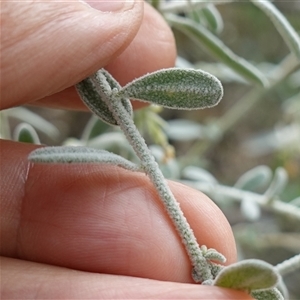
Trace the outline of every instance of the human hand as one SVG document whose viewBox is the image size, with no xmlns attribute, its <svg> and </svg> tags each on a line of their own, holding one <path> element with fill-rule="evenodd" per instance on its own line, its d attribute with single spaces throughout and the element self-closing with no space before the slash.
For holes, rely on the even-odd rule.
<svg viewBox="0 0 300 300">
<path fill-rule="evenodd" d="M 6 299 L 18 298 L 55 299 L 127 299 L 142 298 L 161 299 L 252 299 L 243 293 L 226 289 L 192 284 L 190 263 L 183 247 L 154 190 L 146 176 L 111 166 L 93 165 L 34 165 L 27 162 L 27 155 L 37 146 L 1 140 L 1 277 L 1 298 Z M 2 31 L 1 51 L 2 55 L 1 109 L 28 103 L 75 109 L 85 109 L 75 92 L 74 84 L 104 66 L 123 84 L 147 72 L 174 65 L 175 49 L 172 34 L 161 18 L 152 8 L 140 1 L 122 12 L 99 12 L 109 2 L 90 2 L 97 10 L 92 9 L 81 2 L 33 2 L 3 2 L 1 7 Z M 179 202 L 200 243 L 216 249 L 225 255 L 230 263 L 235 260 L 235 247 L 231 229 L 221 211 L 203 194 L 177 183 L 170 182 L 170 186 Z"/>
</svg>

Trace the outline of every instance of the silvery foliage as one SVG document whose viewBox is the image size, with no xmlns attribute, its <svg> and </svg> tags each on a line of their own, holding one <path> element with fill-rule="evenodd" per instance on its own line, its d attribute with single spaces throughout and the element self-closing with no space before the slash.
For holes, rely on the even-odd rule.
<svg viewBox="0 0 300 300">
<path fill-rule="evenodd" d="M 29 155 L 28 159 L 37 163 L 97 163 L 115 165 L 131 171 L 138 171 L 140 170 L 138 166 L 130 161 L 120 156 L 110 152 L 103 150 L 79 146 L 76 147 L 72 146 L 58 146 L 56 147 L 45 147 L 37 149 Z"/>
<path fill-rule="evenodd" d="M 162 200 L 169 215 L 182 239 L 192 263 L 195 282 L 200 282 L 213 279 L 213 270 L 219 269 L 218 265 L 210 261 L 211 254 L 206 258 L 199 246 L 193 232 L 165 180 L 153 156 L 134 125 L 131 112 L 129 98 L 130 97 L 173 108 L 192 109 L 209 107 L 218 103 L 222 97 L 223 91 L 221 83 L 213 76 L 205 72 L 192 70 L 184 70 L 174 68 L 152 73 L 137 79 L 121 88 L 107 71 L 102 69 L 80 83 L 76 87 L 81 98 L 91 111 L 107 123 L 119 125 L 141 161 L 141 165 L 134 167 L 132 163 L 114 154 L 101 150 L 93 150 L 82 147 L 73 148 L 49 147 L 38 149 L 30 154 L 29 159 L 34 162 L 45 163 L 97 163 L 110 163 L 131 170 L 142 170 L 149 176 Z M 220 254 L 215 254 L 214 259 L 221 262 L 225 262 L 224 256 Z M 209 253 L 213 252 L 218 253 L 211 249 Z"/>
<path fill-rule="evenodd" d="M 141 161 L 139 166 L 115 154 L 103 150 L 99 150 L 82 147 L 46 147 L 35 150 L 29 156 L 30 160 L 37 163 L 106 163 L 122 167 L 131 171 L 143 171 L 148 175 L 155 187 L 164 205 L 180 236 L 190 258 L 192 266 L 192 275 L 195 281 L 201 283 L 244 290 L 261 295 L 261 288 L 266 295 L 280 294 L 274 287 L 278 281 L 280 276 L 273 266 L 261 261 L 253 260 L 240 262 L 227 267 L 220 265 L 227 260 L 222 254 L 213 249 L 207 249 L 204 245 L 200 247 L 189 224 L 167 184 L 156 162 L 143 139 L 135 127 L 132 118 L 129 97 L 173 108 L 192 109 L 210 107 L 218 103 L 222 97 L 223 91 L 221 84 L 215 77 L 205 72 L 192 70 L 174 68 L 160 71 L 146 75 L 133 81 L 122 88 L 115 81 L 108 72 L 102 69 L 77 85 L 78 92 L 85 104 L 99 117 L 104 121 L 114 125 L 119 125 Z M 267 299 L 277 299 L 271 296 Z"/>
<path fill-rule="evenodd" d="M 92 111 L 107 123 L 120 126 L 141 160 L 140 166 L 133 164 L 108 152 L 89 150 L 85 148 L 51 148 L 50 153 L 44 148 L 32 154 L 33 158 L 45 162 L 68 163 L 87 162 L 110 163 L 132 171 L 144 171 L 149 175 L 165 205 L 172 202 L 177 210 L 176 201 L 164 181 L 148 151 L 144 149 L 145 144 L 137 136 L 131 118 L 132 110 L 128 98 L 134 98 L 173 108 L 191 109 L 209 107 L 216 104 L 220 98 L 222 93 L 217 82 L 207 72 L 174 74 L 167 70 L 146 75 L 143 79 L 137 79 L 123 88 L 104 69 L 100 71 L 78 84 L 77 88 L 82 99 Z M 221 62 L 228 67 L 225 77 L 236 81 L 265 87 L 270 91 L 284 78 L 290 74 L 299 63 L 300 53 L 300 41 L 299 36 L 273 4 L 267 1 L 251 1 L 269 16 L 293 54 L 281 63 L 285 72 L 272 72 L 267 76 L 257 67 L 235 54 L 215 35 L 222 30 L 222 19 L 213 5 L 207 2 L 191 0 L 188 6 L 185 1 L 154 1 L 171 25 L 184 33 Z M 180 223 L 175 225 L 188 251 L 195 251 L 196 256 L 189 254 L 193 267 L 193 277 L 198 282 L 248 291 L 256 299 L 283 299 L 276 286 L 281 287 L 281 279 L 279 274 L 284 275 L 300 268 L 300 254 L 274 267 L 259 260 L 245 260 L 227 267 L 211 262 L 213 260 L 223 263 L 226 259 L 214 249 L 208 249 L 204 246 L 198 247 L 192 233 L 184 236 L 180 232 L 186 224 L 186 218 L 178 211 Z M 279 195 L 286 185 L 287 178 L 285 170 L 280 168 L 275 171 L 273 178 L 271 170 L 264 166 L 260 166 L 246 173 L 239 179 L 234 187 L 221 186 L 215 178 L 203 169 L 185 169 L 184 177 L 188 179 L 187 183 L 214 196 L 225 196 L 241 203 L 241 210 L 249 220 L 256 220 L 259 216 L 261 207 L 285 215 L 299 219 L 299 197 L 288 203 L 280 202 Z M 236 105 L 232 112 L 221 117 L 212 127 L 189 124 L 193 130 L 188 139 L 210 137 L 213 141 L 218 141 L 224 132 L 234 125 L 243 115 L 243 103 L 257 103 L 264 93 L 259 90 L 250 93 L 241 99 L 241 105 Z M 175 14 L 187 8 L 191 11 L 200 7 L 203 17 L 199 23 L 195 14 L 189 20 Z M 295 105 L 299 107 L 299 93 L 285 109 L 290 115 L 295 113 Z M 192 85 L 203 79 L 208 80 L 201 90 L 194 90 Z M 189 248 L 187 242 L 191 238 L 192 248 Z M 261 195 L 256 191 L 262 189 L 266 191 Z M 228 74 L 228 70 L 235 72 L 235 76 Z M 213 102 L 210 97 L 214 91 Z M 177 219 L 170 215 L 173 222 Z M 203 19 L 207 24 L 200 24 Z M 76 160 L 74 153 L 79 156 Z M 187 88 L 182 86 L 183 81 Z"/>
</svg>

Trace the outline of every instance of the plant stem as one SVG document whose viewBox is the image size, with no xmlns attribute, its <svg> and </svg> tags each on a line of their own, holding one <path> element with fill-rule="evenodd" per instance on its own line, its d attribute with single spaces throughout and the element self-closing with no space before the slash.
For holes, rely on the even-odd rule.
<svg viewBox="0 0 300 300">
<path fill-rule="evenodd" d="M 272 211 L 280 215 L 286 216 L 293 219 L 300 220 L 300 208 L 294 205 L 284 202 L 279 199 L 275 199 L 272 203 L 268 203 L 265 195 L 261 195 L 256 193 L 244 190 L 236 189 L 236 188 L 223 185 L 214 185 L 210 183 L 202 182 L 197 182 L 187 181 L 181 180 L 181 182 L 194 188 L 206 193 L 217 200 L 218 196 L 230 197 L 232 200 L 240 202 L 244 198 L 250 199 L 258 204 L 262 207 L 270 211 Z"/>
<path fill-rule="evenodd" d="M 276 269 L 282 276 L 290 273 L 300 269 L 300 254 L 298 254 L 291 258 L 286 260 L 279 264 L 275 266 Z"/>
<path fill-rule="evenodd" d="M 193 277 L 196 282 L 202 282 L 206 280 L 212 279 L 212 275 L 209 262 L 205 259 L 194 234 L 188 222 L 180 208 L 179 204 L 176 200 L 169 187 L 153 156 L 147 146 L 143 138 L 139 133 L 131 117 L 124 108 L 119 98 L 115 94 L 117 93 L 113 90 L 110 99 L 105 99 L 107 105 L 113 114 L 117 122 L 140 159 L 142 164 L 143 169 L 149 177 L 157 191 L 161 199 L 168 214 L 176 228 L 181 238 L 191 261 L 193 268 Z"/>
</svg>

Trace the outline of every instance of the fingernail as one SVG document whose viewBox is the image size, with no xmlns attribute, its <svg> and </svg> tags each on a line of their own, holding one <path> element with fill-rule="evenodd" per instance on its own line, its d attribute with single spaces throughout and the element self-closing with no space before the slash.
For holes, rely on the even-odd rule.
<svg viewBox="0 0 300 300">
<path fill-rule="evenodd" d="M 93 0 L 86 0 L 86 3 L 90 5 L 93 8 L 103 12 L 117 12 L 124 11 L 128 10 L 132 8 L 135 2 L 135 0 L 111 0 L 113 1 L 107 0 L 105 1 L 101 0 L 97 1 Z"/>
</svg>

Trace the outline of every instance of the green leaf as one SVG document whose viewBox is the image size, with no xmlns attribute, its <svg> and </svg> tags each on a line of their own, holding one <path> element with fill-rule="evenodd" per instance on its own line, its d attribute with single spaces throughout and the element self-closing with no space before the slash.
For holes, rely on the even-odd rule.
<svg viewBox="0 0 300 300">
<path fill-rule="evenodd" d="M 222 31 L 224 26 L 223 22 L 222 17 L 216 7 L 212 4 L 208 4 L 207 6 L 203 8 L 200 12 L 201 14 L 205 19 L 207 27 L 212 31 L 217 34 L 220 34 Z"/>
<path fill-rule="evenodd" d="M 174 27 L 185 34 L 201 47 L 203 47 L 208 53 L 228 66 L 237 73 L 242 76 L 249 81 L 262 86 L 268 86 L 268 80 L 259 70 L 244 59 L 238 56 L 234 53 L 219 39 L 203 26 L 194 22 L 183 17 L 179 17 L 169 13 L 166 17 L 167 21 Z"/>
<path fill-rule="evenodd" d="M 264 196 L 269 200 L 267 201 L 272 201 L 274 197 L 280 195 L 283 191 L 287 185 L 288 181 L 288 176 L 287 172 L 284 168 L 280 167 L 276 168 L 273 179 L 269 187 L 265 193 Z"/>
<path fill-rule="evenodd" d="M 101 119 L 105 122 L 114 125 L 118 125 L 116 121 L 105 100 L 110 98 L 111 93 L 112 89 L 119 90 L 121 87 L 117 81 L 106 71 L 102 68 L 101 70 L 80 82 L 75 86 L 78 93 L 83 102 L 87 105 L 87 107 Z M 129 99 L 123 98 L 122 97 L 121 101 L 128 113 L 132 116 L 132 107 Z"/>
<path fill-rule="evenodd" d="M 270 184 L 272 177 L 272 172 L 271 170 L 268 166 L 262 165 L 254 168 L 248 171 L 241 176 L 237 181 L 234 186 L 235 188 L 251 191 L 257 191 L 261 188 L 265 187 L 269 184 Z"/>
<path fill-rule="evenodd" d="M 20 142 L 36 144 L 40 144 L 40 141 L 37 133 L 33 127 L 29 124 L 25 123 L 21 123 L 16 127 L 14 135 L 16 137 L 14 138 L 15 140 Z"/>
<path fill-rule="evenodd" d="M 220 253 L 214 249 L 212 248 L 205 250 L 204 252 L 203 250 L 203 255 L 206 259 L 210 260 L 214 260 L 221 263 L 225 263 L 226 261 L 226 260 L 225 256 Z"/>
<path fill-rule="evenodd" d="M 107 105 L 103 100 L 101 95 L 96 91 L 93 83 L 90 77 L 89 77 L 80 82 L 75 86 L 78 93 L 81 99 L 93 113 L 94 113 L 101 119 L 105 122 L 113 125 L 117 125 L 117 123 L 112 114 L 107 106 Z"/>
<path fill-rule="evenodd" d="M 211 183 L 214 184 L 218 184 L 218 182 L 217 180 L 211 173 L 204 169 L 199 167 L 191 166 L 187 166 L 182 170 L 182 174 L 183 178 L 185 178 L 194 181 Z"/>
<path fill-rule="evenodd" d="M 236 289 L 241 290 L 250 291 L 260 289 L 265 289 L 270 288 L 275 286 L 279 280 L 279 274 L 275 270 L 273 266 L 263 261 L 255 259 L 250 259 L 236 263 L 224 268 L 218 275 L 215 280 L 214 285 L 216 286 Z"/>
<path fill-rule="evenodd" d="M 60 146 L 56 147 L 47 147 L 39 148 L 30 153 L 28 159 L 33 162 L 38 163 L 94 163 L 109 164 L 118 166 L 128 170 L 134 171 L 138 171 L 141 169 L 137 165 L 116 154 L 107 151 L 84 147 Z"/>
<path fill-rule="evenodd" d="M 254 3 L 253 4 L 260 8 L 269 17 L 291 51 L 300 61 L 300 39 L 298 34 L 285 17 L 271 2 L 264 0 L 250 0 Z"/>
<path fill-rule="evenodd" d="M 199 71 L 190 69 L 180 69 L 173 68 L 162 70 L 148 74 L 133 81 L 121 89 L 116 95 L 120 97 L 128 97 L 164 106 L 169 108 L 188 109 L 197 109 L 209 107 L 216 105 L 219 102 L 223 95 L 223 89 L 219 80 L 215 77 L 203 71 Z"/>
<path fill-rule="evenodd" d="M 284 300 L 284 298 L 277 288 L 271 288 L 273 289 L 263 290 L 259 290 L 253 291 L 251 292 L 251 296 L 255 298 L 253 299 L 260 300 Z"/>
</svg>

